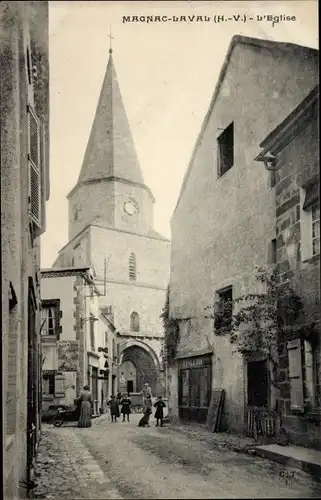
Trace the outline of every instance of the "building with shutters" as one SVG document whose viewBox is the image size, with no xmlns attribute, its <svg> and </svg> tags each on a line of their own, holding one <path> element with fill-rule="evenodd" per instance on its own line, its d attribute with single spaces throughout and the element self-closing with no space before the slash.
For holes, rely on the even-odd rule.
<svg viewBox="0 0 321 500">
<path fill-rule="evenodd" d="M 120 364 L 119 391 L 124 392 L 140 392 L 145 382 L 149 383 L 154 395 L 165 392 L 164 373 L 161 357 L 163 327 L 160 317 L 164 305 L 169 276 L 170 242 L 153 229 L 153 207 L 155 200 L 149 188 L 145 185 L 117 78 L 111 49 L 109 59 L 91 131 L 78 181 L 68 196 L 69 210 L 69 240 L 61 250 L 53 267 L 89 266 L 93 269 L 97 286 L 101 291 L 103 282 L 107 282 L 108 296 L 100 296 L 100 308 L 106 310 L 122 341 L 119 347 Z"/>
<path fill-rule="evenodd" d="M 99 292 L 95 285 L 91 270 L 87 268 L 56 268 L 41 270 L 42 308 L 41 339 L 42 349 L 42 407 L 45 412 L 50 406 L 65 405 L 73 405 L 84 385 L 89 385 L 92 394 L 94 407 L 94 415 L 98 415 L 104 412 L 106 408 L 106 401 L 110 394 L 117 387 L 117 368 L 116 339 L 115 330 L 107 314 L 101 311 L 99 307 Z"/>
<path fill-rule="evenodd" d="M 46 229 L 46 203 L 49 198 L 49 74 L 48 51 L 48 5 L 47 1 L 35 2 L 4 2 L 0 3 L 0 95 L 1 146 L 0 150 L 1 172 L 1 232 L 2 351 L 3 428 L 4 486 L 4 496 L 9 499 L 24 496 L 32 475 L 35 453 L 40 434 L 40 330 L 40 237 Z"/>
<path fill-rule="evenodd" d="M 297 45 L 239 36 L 234 36 L 231 42 L 211 102 L 193 151 L 171 221 L 170 316 L 179 323 L 179 339 L 174 362 L 168 373 L 170 410 L 173 417 L 206 421 L 211 391 L 217 389 L 225 389 L 225 424 L 230 431 L 242 432 L 247 424 L 247 411 L 249 405 L 273 408 L 276 402 L 276 390 L 269 385 L 270 367 L 263 358 L 248 363 L 230 342 L 229 327 L 215 326 L 207 308 L 213 308 L 214 301 L 223 305 L 241 296 L 258 292 L 255 266 L 272 265 L 271 254 L 275 239 L 275 188 L 272 174 L 260 166 L 254 159 L 259 153 L 259 145 L 264 137 L 285 118 L 305 98 L 318 82 L 318 51 Z M 264 389 L 258 385 L 257 381 L 264 381 Z M 234 310 L 229 309 L 229 318 Z"/>
<path fill-rule="evenodd" d="M 319 129 L 319 86 L 316 86 L 305 98 L 261 143 L 262 151 L 257 159 L 271 167 L 266 158 L 273 158 L 272 170 L 275 182 L 275 197 L 276 243 L 275 262 L 280 275 L 280 286 L 290 285 L 302 299 L 304 308 L 294 324 L 286 325 L 286 336 L 279 340 L 278 406 L 282 417 L 282 423 L 292 442 L 321 449 L 320 425 L 321 417 L 321 359 L 320 302 L 320 212 Z"/>
</svg>

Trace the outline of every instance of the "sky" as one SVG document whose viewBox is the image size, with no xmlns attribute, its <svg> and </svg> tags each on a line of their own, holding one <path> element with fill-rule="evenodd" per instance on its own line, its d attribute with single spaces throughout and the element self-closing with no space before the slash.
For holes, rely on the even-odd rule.
<svg viewBox="0 0 321 500">
<path fill-rule="evenodd" d="M 108 60 L 110 44 L 110 26 L 112 31 L 113 57 L 120 87 L 145 182 L 156 198 L 154 209 L 154 229 L 170 239 L 170 222 L 179 194 L 183 178 L 195 143 L 214 90 L 231 38 L 236 34 L 300 44 L 318 49 L 318 13 L 316 0 L 285 1 L 187 1 L 173 2 L 167 1 L 131 2 L 113 1 L 51 1 L 49 3 L 50 122 L 50 198 L 47 204 L 47 229 L 41 240 L 41 267 L 51 267 L 60 250 L 68 241 L 68 205 L 66 197 L 77 181 L 94 116 Z M 171 22 L 123 22 L 123 16 L 166 16 L 170 18 L 174 16 L 208 16 L 212 21 Z M 281 21 L 273 25 L 267 20 L 257 21 L 257 16 L 295 16 L 296 21 Z M 246 16 L 246 22 L 233 20 L 216 23 L 212 19 L 220 14 L 229 17 Z"/>
</svg>

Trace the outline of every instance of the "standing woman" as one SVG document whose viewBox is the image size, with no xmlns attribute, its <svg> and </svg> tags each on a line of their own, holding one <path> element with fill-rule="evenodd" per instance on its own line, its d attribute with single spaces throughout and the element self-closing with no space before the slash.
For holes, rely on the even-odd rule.
<svg viewBox="0 0 321 500">
<path fill-rule="evenodd" d="M 83 428 L 91 427 L 92 423 L 91 421 L 92 411 L 92 399 L 91 394 L 89 390 L 89 386 L 86 385 L 80 395 L 78 399 L 78 403 L 80 407 L 80 412 L 78 422 L 78 427 Z"/>
</svg>

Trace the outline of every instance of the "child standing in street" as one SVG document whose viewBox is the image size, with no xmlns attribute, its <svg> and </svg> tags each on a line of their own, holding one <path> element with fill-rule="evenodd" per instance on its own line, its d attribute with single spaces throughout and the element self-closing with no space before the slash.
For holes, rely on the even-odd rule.
<svg viewBox="0 0 321 500">
<path fill-rule="evenodd" d="M 113 422 L 117 422 L 117 419 L 120 415 L 119 411 L 119 407 L 118 402 L 114 395 L 112 395 L 110 401 L 108 402 L 109 408 L 110 406 L 111 421 Z"/>
<path fill-rule="evenodd" d="M 161 428 L 163 425 L 164 413 L 163 408 L 167 406 L 165 404 L 162 400 L 162 396 L 158 396 L 157 400 L 154 405 L 154 406 L 156 409 L 155 416 L 156 422 L 156 426 L 157 426 L 160 424 Z"/>
<path fill-rule="evenodd" d="M 121 412 L 123 416 L 123 422 L 125 421 L 125 417 L 127 414 L 127 420 L 129 423 L 129 416 L 131 412 L 131 401 L 128 394 L 124 394 L 124 396 L 121 400 L 121 406 L 122 404 Z"/>
</svg>

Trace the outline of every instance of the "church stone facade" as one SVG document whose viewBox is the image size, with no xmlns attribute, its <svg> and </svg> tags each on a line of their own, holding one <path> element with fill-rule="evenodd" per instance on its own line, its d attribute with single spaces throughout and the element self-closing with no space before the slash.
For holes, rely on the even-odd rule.
<svg viewBox="0 0 321 500">
<path fill-rule="evenodd" d="M 108 314 L 120 336 L 117 354 L 119 364 L 119 391 L 139 392 L 146 381 L 150 383 L 154 393 L 164 393 L 164 375 L 160 356 L 163 337 L 163 331 L 160 316 L 164 305 L 166 288 L 169 280 L 170 242 L 153 229 L 153 207 L 155 200 L 150 190 L 144 183 L 115 71 L 111 50 L 110 56 L 92 128 L 78 181 L 68 196 L 69 206 L 69 241 L 60 251 L 54 266 L 63 267 L 88 265 L 94 270 L 95 280 L 102 293 L 106 281 L 106 294 L 100 297 L 100 307 Z"/>
</svg>

